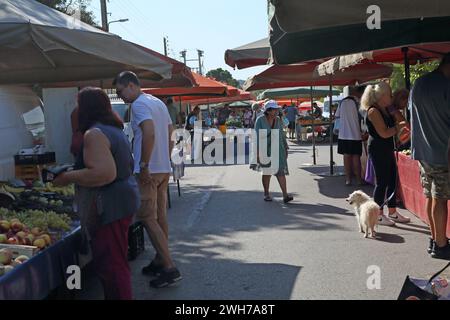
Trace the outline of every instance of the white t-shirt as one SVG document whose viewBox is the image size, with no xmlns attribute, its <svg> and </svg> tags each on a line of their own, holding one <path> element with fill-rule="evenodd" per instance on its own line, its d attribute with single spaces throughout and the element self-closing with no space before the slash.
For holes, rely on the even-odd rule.
<svg viewBox="0 0 450 320">
<path fill-rule="evenodd" d="M 141 162 L 142 140 L 142 130 L 140 126 L 141 123 L 146 120 L 152 120 L 154 125 L 155 133 L 155 141 L 149 164 L 149 169 L 150 173 L 171 173 L 171 168 L 169 152 L 169 126 L 172 122 L 167 108 L 162 101 L 151 95 L 146 94 L 142 94 L 132 103 L 131 110 L 131 123 L 134 135 L 133 151 L 134 157 L 134 173 L 140 173 L 140 168 L 139 163 Z"/>
<path fill-rule="evenodd" d="M 354 140 L 361 141 L 361 133 L 360 120 L 358 116 L 358 111 L 354 101 L 351 99 L 344 99 L 339 106 L 335 116 L 340 118 L 339 123 L 339 139 L 344 140 Z"/>
</svg>

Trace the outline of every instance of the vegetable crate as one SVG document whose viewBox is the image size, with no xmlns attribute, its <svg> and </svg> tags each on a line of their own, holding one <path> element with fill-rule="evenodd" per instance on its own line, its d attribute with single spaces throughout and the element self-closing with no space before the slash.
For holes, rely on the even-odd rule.
<svg viewBox="0 0 450 320">
<path fill-rule="evenodd" d="M 0 249 L 4 249 L 5 248 L 11 250 L 12 254 L 13 254 L 13 258 L 17 258 L 19 256 L 24 255 L 30 258 L 34 256 L 38 251 L 39 253 L 39 248 L 35 246 L 16 245 L 8 244 L 0 244 Z"/>
</svg>

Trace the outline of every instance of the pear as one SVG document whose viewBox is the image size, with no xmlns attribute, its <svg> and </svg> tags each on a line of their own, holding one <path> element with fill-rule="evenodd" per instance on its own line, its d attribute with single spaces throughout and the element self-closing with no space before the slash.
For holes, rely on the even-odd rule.
<svg viewBox="0 0 450 320">
<path fill-rule="evenodd" d="M 12 254 L 11 250 L 5 248 L 0 250 L 0 264 L 7 265 L 11 263 L 12 258 L 13 254 Z"/>
<path fill-rule="evenodd" d="M 0 244 L 6 244 L 8 241 L 7 242 L 8 238 L 6 234 L 0 234 Z"/>
<path fill-rule="evenodd" d="M 34 239 L 33 245 L 41 249 L 45 248 L 46 244 L 46 243 L 45 239 L 40 238 L 35 240 Z"/>
</svg>

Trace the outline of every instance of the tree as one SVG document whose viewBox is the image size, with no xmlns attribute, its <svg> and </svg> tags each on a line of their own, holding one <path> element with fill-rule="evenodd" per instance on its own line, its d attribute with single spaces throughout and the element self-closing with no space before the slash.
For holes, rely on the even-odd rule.
<svg viewBox="0 0 450 320">
<path fill-rule="evenodd" d="M 69 15 L 75 15 L 79 10 L 80 14 L 80 20 L 84 22 L 93 26 L 98 27 L 98 25 L 95 19 L 93 12 L 88 10 L 88 7 L 91 1 L 92 0 L 35 0 L 52 8 Z"/>
<path fill-rule="evenodd" d="M 423 75 L 432 71 L 436 69 L 439 65 L 439 61 L 432 61 L 427 63 L 412 65 L 410 68 L 410 73 L 411 85 L 413 85 L 416 80 Z M 394 64 L 394 70 L 392 74 L 390 83 L 393 91 L 403 88 L 405 88 L 405 74 L 404 65 Z"/>
<path fill-rule="evenodd" d="M 230 72 L 221 68 L 216 68 L 218 69 L 211 70 L 205 75 L 208 77 L 213 78 L 219 81 L 235 87 L 240 88 L 240 84 L 237 80 L 233 78 Z"/>
</svg>

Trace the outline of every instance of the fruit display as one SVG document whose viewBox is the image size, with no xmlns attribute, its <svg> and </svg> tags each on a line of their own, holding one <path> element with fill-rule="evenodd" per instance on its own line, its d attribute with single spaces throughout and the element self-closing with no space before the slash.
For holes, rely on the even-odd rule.
<svg viewBox="0 0 450 320">
<path fill-rule="evenodd" d="M 4 249 L 0 249 L 0 277 L 4 275 L 13 270 L 14 270 L 14 268 L 19 266 L 24 263 L 31 258 L 27 257 L 29 256 L 21 255 L 19 256 L 14 259 L 13 257 L 13 253 L 10 249 L 6 248 L 2 248 Z"/>
<path fill-rule="evenodd" d="M 14 211 L 35 210 L 40 211 L 50 211 L 59 214 L 65 214 L 69 216 L 74 220 L 78 220 L 78 215 L 73 210 L 73 200 L 74 188 L 73 186 L 61 188 L 56 188 L 49 183 L 40 187 L 36 186 L 32 189 L 16 188 L 6 185 L 0 187 L 0 191 L 2 189 L 15 197 L 15 200 L 7 208 Z"/>
<path fill-rule="evenodd" d="M 0 233 L 6 233 L 11 230 L 14 232 L 21 232 L 26 226 L 31 230 L 34 228 L 38 228 L 46 232 L 55 231 L 65 232 L 71 229 L 72 220 L 67 214 L 58 214 L 52 211 L 32 210 L 15 211 L 4 208 L 0 208 L 0 226 Z"/>
<path fill-rule="evenodd" d="M 75 190 L 74 185 L 70 185 L 65 187 L 56 187 L 49 183 L 44 184 L 37 182 L 36 181 L 33 185 L 33 190 L 40 192 L 56 193 L 67 197 L 73 197 L 75 193 Z M 13 194 L 17 194 L 21 193 L 25 191 L 25 188 L 20 188 L 14 187 L 7 185 L 3 185 L 4 190 Z"/>
<path fill-rule="evenodd" d="M 48 229 L 43 229 L 39 227 L 32 227 L 30 230 L 30 227 L 23 223 L 18 219 L 15 218 L 10 220 L 0 220 L 0 244 L 14 245 L 25 246 L 34 246 L 40 249 L 43 249 L 51 245 L 55 239 L 51 237 L 48 233 Z M 7 259 L 4 254 L 3 256 L 0 256 L 0 263 L 6 264 Z"/>
</svg>

